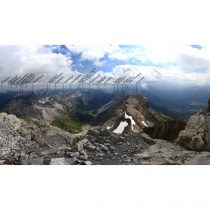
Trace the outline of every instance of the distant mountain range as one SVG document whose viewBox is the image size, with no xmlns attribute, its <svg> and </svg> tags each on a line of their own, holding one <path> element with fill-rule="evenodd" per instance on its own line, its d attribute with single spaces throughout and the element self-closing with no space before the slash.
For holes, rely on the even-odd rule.
<svg viewBox="0 0 210 210">
<path fill-rule="evenodd" d="M 150 106 L 159 111 L 171 117 L 176 118 L 182 118 L 184 119 L 189 117 L 197 112 L 201 109 L 207 106 L 207 102 L 210 97 L 210 87 L 207 86 L 203 87 L 194 86 L 190 87 L 171 87 L 162 85 L 164 86 L 150 86 L 149 89 L 145 89 L 139 88 L 138 93 L 148 98 L 150 102 Z M 114 92 L 108 91 L 92 90 L 86 91 L 81 91 L 85 93 L 81 98 L 78 98 L 77 104 L 80 109 L 92 110 L 101 106 L 108 102 L 112 97 L 117 96 L 124 96 L 121 91 L 113 93 Z M 10 100 L 14 100 L 14 96 L 16 98 L 20 97 L 20 94 L 13 92 L 8 93 L 0 93 L 0 111 L 4 108 Z M 130 93 L 133 92 L 135 93 L 135 87 L 131 88 Z M 88 98 L 88 104 L 86 102 Z M 43 91 L 42 95 L 45 93 Z M 53 94 L 57 94 L 56 92 Z"/>
</svg>

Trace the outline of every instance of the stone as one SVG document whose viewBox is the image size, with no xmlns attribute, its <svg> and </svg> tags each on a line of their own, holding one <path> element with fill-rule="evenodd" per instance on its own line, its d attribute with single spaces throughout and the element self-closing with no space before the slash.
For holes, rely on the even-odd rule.
<svg viewBox="0 0 210 210">
<path fill-rule="evenodd" d="M 116 135 L 112 134 L 111 134 L 109 138 L 109 140 L 113 143 L 119 143 L 120 141 L 120 137 Z"/>
<path fill-rule="evenodd" d="M 90 139 L 89 137 L 89 141 L 93 144 L 95 144 L 95 138 L 91 137 Z"/>
<path fill-rule="evenodd" d="M 4 165 L 5 164 L 5 160 L 0 160 L 0 165 Z"/>
<path fill-rule="evenodd" d="M 113 143 L 108 139 L 105 139 L 105 141 L 104 142 L 109 144 Z"/>
<path fill-rule="evenodd" d="M 140 161 L 139 163 L 142 164 L 163 165 L 161 164 L 167 165 L 172 164 L 176 165 L 185 164 L 206 164 L 210 163 L 210 157 L 208 157 L 209 152 L 199 152 L 189 151 L 184 149 L 178 145 L 162 140 L 158 139 L 155 144 L 151 146 L 147 149 L 144 152 L 135 154 L 134 157 Z"/>
<path fill-rule="evenodd" d="M 77 164 L 77 159 L 76 162 L 74 158 L 66 158 L 66 162 L 67 161 L 69 165 L 73 165 Z"/>
<path fill-rule="evenodd" d="M 28 159 L 25 159 L 21 158 L 20 163 L 20 165 L 29 165 Z"/>
<path fill-rule="evenodd" d="M 82 142 L 78 142 L 76 145 L 72 146 L 72 151 L 77 152 L 78 152 L 82 151 L 84 147 L 83 148 L 83 143 Z"/>
<path fill-rule="evenodd" d="M 104 154 L 102 153 L 97 153 L 96 156 L 99 157 L 104 157 Z"/>
<path fill-rule="evenodd" d="M 78 152 L 72 152 L 71 154 L 70 152 L 70 157 L 79 157 L 80 155 L 80 153 Z"/>
<path fill-rule="evenodd" d="M 103 136 L 109 136 L 110 134 L 110 133 L 107 129 L 103 129 L 102 131 L 101 129 L 100 135 Z"/>
<path fill-rule="evenodd" d="M 120 140 L 123 141 L 127 140 L 126 139 L 125 137 L 121 136 L 120 135 Z"/>
<path fill-rule="evenodd" d="M 204 133 L 200 134 L 202 133 L 197 134 L 197 131 L 191 130 L 186 130 L 188 129 L 181 131 L 177 140 L 177 143 L 181 145 L 182 146 L 186 147 L 186 148 L 198 151 L 202 150 L 203 147 L 204 149 L 205 144 L 203 139 L 204 137 Z"/>
<path fill-rule="evenodd" d="M 51 161 L 51 158 L 49 157 L 43 157 L 43 164 L 45 165 L 49 165 Z"/>
<path fill-rule="evenodd" d="M 101 146 L 101 150 L 105 151 L 105 152 L 109 151 L 109 148 L 107 146 L 103 145 Z"/>
<path fill-rule="evenodd" d="M 187 122 L 185 129 L 180 132 L 178 137 L 176 141 L 179 145 L 183 146 L 191 150 L 198 151 L 210 151 L 210 117 L 205 111 L 201 111 L 203 112 L 200 112 L 195 115 L 191 116 Z"/>
<path fill-rule="evenodd" d="M 79 140 L 77 139 L 72 142 L 72 151 L 75 152 L 79 152 L 83 150 L 85 144 L 86 145 L 88 143 L 88 139 L 84 138 L 85 139 Z"/>
<path fill-rule="evenodd" d="M 110 150 L 114 151 L 115 149 L 115 147 L 113 146 L 109 146 Z"/>
<path fill-rule="evenodd" d="M 72 157 L 72 161 L 75 162 L 79 161 L 78 160 L 77 157 Z"/>
<path fill-rule="evenodd" d="M 99 152 L 100 152 L 100 148 L 98 147 L 96 147 L 96 151 Z"/>
<path fill-rule="evenodd" d="M 79 159 L 84 160 L 88 160 L 88 157 L 86 156 L 80 156 Z"/>
<path fill-rule="evenodd" d="M 148 134 L 144 133 L 142 133 L 141 136 L 142 137 L 141 141 L 145 142 L 146 144 L 151 145 L 155 144 L 155 140 L 151 138 Z"/>
<path fill-rule="evenodd" d="M 134 157 L 138 159 L 141 159 L 142 158 L 142 154 L 138 153 L 134 154 Z"/>
<path fill-rule="evenodd" d="M 50 164 L 51 165 L 68 165 L 68 163 L 66 159 L 64 158 L 52 158 Z"/>
<path fill-rule="evenodd" d="M 85 163 L 84 161 L 85 165 L 92 165 L 92 162 L 90 161 L 85 161 Z"/>
<path fill-rule="evenodd" d="M 95 159 L 95 160 L 100 161 L 104 159 L 104 158 L 99 156 L 98 158 L 98 155 Z"/>
<path fill-rule="evenodd" d="M 41 154 L 43 156 L 48 156 L 52 153 L 51 152 L 50 150 L 45 150 L 47 151 L 42 151 Z"/>
<path fill-rule="evenodd" d="M 82 154 L 84 155 L 79 156 L 79 159 L 84 160 L 88 160 L 88 155 L 86 154 Z"/>
<path fill-rule="evenodd" d="M 95 141 L 100 143 L 104 143 L 104 138 L 100 136 L 98 136 Z"/>
<path fill-rule="evenodd" d="M 92 145 L 88 145 L 87 148 L 88 150 L 95 151 L 96 150 L 96 146 Z"/>
<path fill-rule="evenodd" d="M 43 157 L 39 157 L 41 158 L 30 158 L 29 160 L 29 164 L 34 165 L 43 165 L 44 164 L 43 159 Z"/>
<path fill-rule="evenodd" d="M 96 129 L 92 129 L 88 131 L 87 134 L 93 136 L 98 136 L 100 133 L 100 131 Z"/>
</svg>

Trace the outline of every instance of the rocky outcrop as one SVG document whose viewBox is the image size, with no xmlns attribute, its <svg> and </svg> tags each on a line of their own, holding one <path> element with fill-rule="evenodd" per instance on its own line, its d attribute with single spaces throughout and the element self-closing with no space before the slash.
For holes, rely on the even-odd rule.
<svg viewBox="0 0 210 210">
<path fill-rule="evenodd" d="M 187 148 L 188 149 L 198 151 L 210 151 L 210 114 L 208 111 L 204 110 L 191 117 L 190 118 L 187 122 L 185 129 L 186 130 L 181 131 L 177 140 L 177 143 Z"/>
<path fill-rule="evenodd" d="M 28 122 L 22 119 L 17 118 L 15 115 L 9 115 L 5 113 L 0 113 L 0 160 L 4 160 L 6 164 L 42 164 L 46 163 L 48 158 L 56 157 L 65 153 L 65 151 L 71 150 L 70 145 L 72 141 L 72 137 L 69 133 L 51 126 L 38 122 Z"/>
<path fill-rule="evenodd" d="M 35 141 L 31 141 L 32 136 L 30 131 L 26 129 L 26 125 L 23 120 L 18 119 L 16 116 L 12 115 L 8 115 L 4 113 L 0 113 L 0 143 L 1 147 L 0 152 L 0 159 L 3 159 L 8 161 L 9 162 L 17 161 L 21 153 L 23 152 L 27 153 L 34 150 L 38 150 L 39 146 Z"/>
<path fill-rule="evenodd" d="M 153 165 L 184 165 L 182 164 L 189 165 L 209 165 L 210 163 L 210 153 L 208 152 L 202 152 L 188 151 L 184 149 L 178 145 L 162 140 L 158 139 L 155 144 L 151 146 L 142 153 L 139 153 L 134 156 L 138 157 L 140 163 L 146 165 L 144 164 Z"/>
</svg>

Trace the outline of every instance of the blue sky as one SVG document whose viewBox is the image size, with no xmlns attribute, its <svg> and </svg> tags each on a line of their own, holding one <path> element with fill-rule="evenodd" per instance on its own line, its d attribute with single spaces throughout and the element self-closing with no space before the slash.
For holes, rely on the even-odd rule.
<svg viewBox="0 0 210 210">
<path fill-rule="evenodd" d="M 92 69 L 96 67 L 97 67 L 102 71 L 106 72 L 110 72 L 115 66 L 122 65 L 130 64 L 133 65 L 144 65 L 146 66 L 151 64 L 150 60 L 145 63 L 144 63 L 139 60 L 135 59 L 135 57 L 131 58 L 127 59 L 129 60 L 115 58 L 117 59 L 112 59 L 109 57 L 109 53 L 105 52 L 104 54 L 105 55 L 100 58 L 97 60 L 101 61 L 98 66 L 94 61 L 94 59 L 92 60 L 88 58 L 86 59 L 81 59 L 81 56 L 82 52 L 74 52 L 73 50 L 69 50 L 65 45 L 57 45 L 53 46 L 46 46 L 53 49 L 53 52 L 57 53 L 61 53 L 64 55 L 68 56 L 72 59 L 74 68 L 83 73 L 83 72 L 87 72 Z M 119 45 L 119 47 L 125 54 L 131 52 L 129 51 L 137 50 L 142 51 L 145 49 L 144 48 L 140 46 L 128 45 Z"/>
<path fill-rule="evenodd" d="M 154 52 L 158 54 L 164 52 L 166 57 L 158 61 L 148 55 L 147 48 L 143 46 L 137 45 L 121 45 L 115 46 L 109 45 L 110 49 L 104 49 L 104 46 L 83 46 L 79 46 L 78 50 L 78 46 L 72 45 L 68 46 L 64 45 L 53 45 L 51 46 L 46 46 L 47 48 L 52 49 L 52 52 L 56 53 L 60 53 L 68 57 L 73 61 L 72 65 L 74 69 L 76 69 L 81 72 L 86 72 L 93 68 L 98 67 L 101 71 L 108 72 L 112 71 L 113 68 L 120 65 L 134 65 L 143 66 L 162 67 L 177 66 L 176 59 L 168 59 L 167 56 L 168 56 L 164 46 L 154 46 Z M 193 49 L 197 51 L 204 48 L 200 45 L 186 45 L 184 49 Z M 94 55 L 94 49 L 101 47 L 100 51 L 103 52 L 101 56 Z M 195 69 L 196 73 L 198 71 L 202 72 L 206 70 L 202 67 L 196 67 Z M 89 52 L 88 56 L 84 57 L 84 52 Z M 172 48 L 169 55 L 175 53 Z M 183 56 L 185 53 L 183 51 Z"/>
<path fill-rule="evenodd" d="M 80 50 L 75 50 L 73 49 L 78 47 L 73 45 L 70 48 L 64 45 L 54 45 L 52 46 L 46 46 L 47 48 L 51 48 L 54 53 L 60 53 L 66 56 L 70 57 L 73 62 L 73 68 L 74 68 L 83 73 L 83 72 L 87 72 L 91 69 L 97 67 L 102 71 L 107 72 L 111 72 L 114 67 L 121 65 L 129 65 L 148 66 L 159 67 L 163 67 L 173 63 L 167 62 L 167 65 L 163 64 L 165 63 L 158 62 L 160 63 L 153 63 L 151 59 L 147 58 L 144 57 L 145 52 L 146 48 L 142 46 L 138 45 L 118 45 L 116 50 L 115 48 L 114 50 L 114 54 L 119 54 L 116 56 L 112 56 L 112 54 L 104 49 L 102 48 L 105 46 L 101 46 L 101 51 L 105 50 L 104 51 L 104 55 L 96 59 L 90 57 L 86 57 L 86 60 L 82 55 L 83 51 L 82 50 L 82 46 Z M 199 45 L 193 45 L 190 47 L 199 49 Z M 90 45 L 88 50 L 91 52 L 91 47 Z M 110 45 L 110 48 L 114 47 Z M 133 56 L 129 55 L 133 53 Z M 139 57 L 142 56 L 142 59 Z M 94 50 L 95 46 L 93 46 Z"/>
</svg>

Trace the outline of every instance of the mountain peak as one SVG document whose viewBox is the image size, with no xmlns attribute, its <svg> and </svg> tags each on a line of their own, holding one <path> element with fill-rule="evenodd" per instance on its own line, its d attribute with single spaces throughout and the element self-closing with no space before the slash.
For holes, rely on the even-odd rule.
<svg viewBox="0 0 210 210">
<path fill-rule="evenodd" d="M 140 95 L 134 94 L 132 94 L 120 100 L 113 100 L 107 104 L 102 108 L 103 112 L 100 113 L 99 117 L 101 116 L 105 116 L 107 117 L 106 121 L 104 125 L 106 128 L 114 133 L 121 134 L 124 132 L 130 132 L 139 133 L 145 129 L 146 128 L 154 127 L 156 123 L 161 122 L 159 121 L 164 121 L 169 118 L 160 113 L 157 112 L 151 108 L 150 108 L 148 99 Z"/>
</svg>

